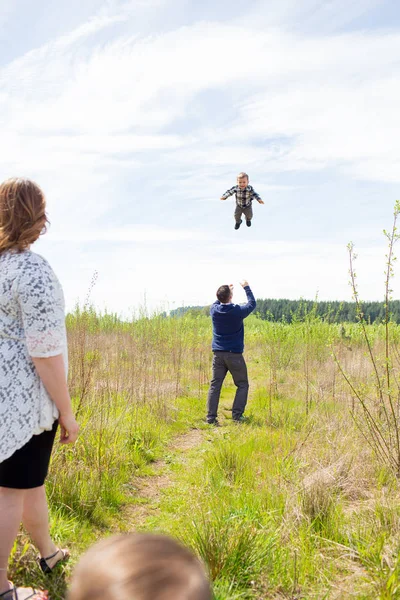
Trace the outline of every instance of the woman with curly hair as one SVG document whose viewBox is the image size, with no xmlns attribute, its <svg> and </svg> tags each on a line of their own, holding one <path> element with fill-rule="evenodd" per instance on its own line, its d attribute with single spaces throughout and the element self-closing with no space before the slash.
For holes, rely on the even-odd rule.
<svg viewBox="0 0 400 600">
<path fill-rule="evenodd" d="M 0 184 L 0 600 L 25 600 L 31 596 L 42 597 L 44 592 L 37 593 L 33 588 L 15 587 L 7 578 L 8 561 L 21 521 L 40 552 L 39 565 L 44 572 L 50 572 L 56 564 L 68 557 L 68 551 L 56 547 L 49 535 L 48 509 L 44 485 L 57 426 L 60 425 L 60 443 L 74 443 L 78 434 L 78 425 L 73 414 L 66 378 L 67 366 L 67 350 L 63 293 L 59 281 L 47 261 L 39 255 L 31 251 L 30 247 L 46 229 L 47 220 L 44 193 L 34 182 L 26 179 L 13 178 Z"/>
</svg>

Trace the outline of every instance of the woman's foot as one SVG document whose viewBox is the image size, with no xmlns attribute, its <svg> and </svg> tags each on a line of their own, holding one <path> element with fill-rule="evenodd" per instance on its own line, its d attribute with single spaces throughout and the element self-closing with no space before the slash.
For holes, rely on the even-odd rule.
<svg viewBox="0 0 400 600">
<path fill-rule="evenodd" d="M 7 600 L 9 600 L 9 599 L 11 595 L 10 591 L 11 592 L 13 588 L 13 584 L 11 582 L 7 582 L 8 587 L 2 586 L 0 589 L 0 600 L 3 600 L 3 598 Z"/>
<path fill-rule="evenodd" d="M 70 555 L 69 551 L 66 549 L 57 549 L 54 553 L 49 556 L 45 557 L 38 557 L 39 566 L 44 573 L 50 573 L 56 566 L 56 565 L 69 559 Z"/>
<path fill-rule="evenodd" d="M 48 594 L 47 590 L 36 590 L 35 588 L 27 587 L 16 587 L 9 581 L 9 589 L 4 591 L 0 595 L 0 599 L 3 600 L 48 600 Z"/>
</svg>

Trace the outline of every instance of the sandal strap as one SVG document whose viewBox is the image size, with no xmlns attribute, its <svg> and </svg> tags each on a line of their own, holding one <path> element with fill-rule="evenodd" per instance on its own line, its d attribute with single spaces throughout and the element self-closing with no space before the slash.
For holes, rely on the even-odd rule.
<svg viewBox="0 0 400 600">
<path fill-rule="evenodd" d="M 12 600 L 19 600 L 18 597 L 18 589 L 15 585 L 11 585 L 13 586 L 8 590 L 0 594 L 0 598 L 6 598 L 7 594 L 12 594 Z M 25 596 L 25 600 L 29 600 L 29 599 L 39 595 L 43 598 L 47 598 L 47 590 L 46 592 L 38 590 L 32 587 L 32 592 L 33 593 L 26 597 Z"/>
<path fill-rule="evenodd" d="M 62 550 L 58 548 L 53 554 L 46 557 L 38 557 L 38 559 L 39 565 L 42 571 L 46 574 L 50 573 L 52 570 L 52 566 L 51 568 L 47 561 L 52 559 L 53 558 L 60 552 L 64 555 L 63 551 Z"/>
<path fill-rule="evenodd" d="M 56 566 L 61 562 L 66 561 L 69 556 L 69 552 L 59 547 L 56 552 L 49 556 L 45 557 L 38 557 L 39 566 L 44 573 L 47 574 L 51 573 Z M 61 558 L 55 562 L 55 563 L 51 568 L 47 561 L 55 557 L 59 553 L 61 554 Z"/>
<path fill-rule="evenodd" d="M 55 557 L 59 552 L 63 552 L 62 550 L 58 548 L 53 554 L 46 557 L 41 557 L 41 560 L 45 560 L 46 561 L 51 559 Z"/>
<path fill-rule="evenodd" d="M 47 574 L 51 572 L 52 570 L 48 563 L 47 563 L 46 559 L 42 557 L 43 558 L 39 558 L 39 565 L 43 573 Z"/>
<path fill-rule="evenodd" d="M 18 600 L 17 598 L 16 589 L 14 585 L 12 585 L 12 587 L 4 592 L 0 594 L 0 598 L 4 598 L 5 599 L 7 594 L 12 594 L 12 600 Z"/>
</svg>

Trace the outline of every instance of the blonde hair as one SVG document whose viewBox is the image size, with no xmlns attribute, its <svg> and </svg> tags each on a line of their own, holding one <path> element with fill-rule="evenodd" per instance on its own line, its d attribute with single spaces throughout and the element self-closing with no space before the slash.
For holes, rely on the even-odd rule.
<svg viewBox="0 0 400 600">
<path fill-rule="evenodd" d="M 189 550 L 174 540 L 166 536 L 151 534 L 125 534 L 112 536 L 95 544 L 83 556 L 74 570 L 67 600 L 211 600 L 212 596 L 209 582 L 202 564 Z"/>
<path fill-rule="evenodd" d="M 248 174 L 244 172 L 240 172 L 237 177 L 237 179 L 242 178 L 247 178 L 248 181 L 249 179 L 249 178 Z"/>
<path fill-rule="evenodd" d="M 41 233 L 45 232 L 48 221 L 45 210 L 45 199 L 44 194 L 38 185 L 29 179 L 17 178 L 13 178 L 0 183 L 0 253 L 11 249 L 24 250 L 37 240 Z"/>
</svg>

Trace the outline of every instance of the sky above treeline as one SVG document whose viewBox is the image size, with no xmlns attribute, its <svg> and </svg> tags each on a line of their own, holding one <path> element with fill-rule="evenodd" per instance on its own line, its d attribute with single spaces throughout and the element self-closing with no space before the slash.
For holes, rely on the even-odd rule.
<svg viewBox="0 0 400 600">
<path fill-rule="evenodd" d="M 390 229 L 400 181 L 400 9 L 397 0 L 260 0 L 107 0 L 35 0 L 0 0 L 0 181 L 14 175 L 30 177 L 39 183 L 46 194 L 51 228 L 32 249 L 47 257 L 62 282 L 68 309 L 85 300 L 94 273 L 99 274 L 89 297 L 96 307 L 125 315 L 145 305 L 151 310 L 210 304 L 220 283 L 234 283 L 239 303 L 246 297 L 237 282 L 246 277 L 258 298 L 350 300 L 347 243 L 353 240 L 358 256 L 356 266 L 361 297 L 367 300 L 383 299 L 386 242 L 381 230 Z M 253 225 L 234 231 L 234 198 L 221 202 L 220 195 L 234 185 L 238 171 L 245 171 L 266 205 L 255 204 Z M 400 297 L 400 270 L 393 279 L 394 297 Z"/>
</svg>

